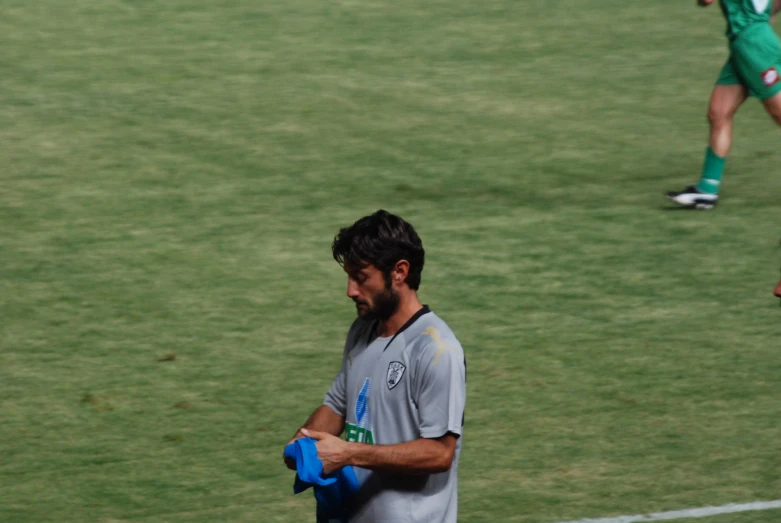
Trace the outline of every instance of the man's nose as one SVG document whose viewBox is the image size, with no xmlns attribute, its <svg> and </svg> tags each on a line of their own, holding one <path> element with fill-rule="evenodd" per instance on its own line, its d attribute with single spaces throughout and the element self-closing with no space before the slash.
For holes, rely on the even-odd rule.
<svg viewBox="0 0 781 523">
<path fill-rule="evenodd" d="M 347 296 L 351 298 L 355 298 L 355 297 L 359 296 L 358 287 L 357 283 L 351 280 L 348 280 L 347 291 Z"/>
</svg>

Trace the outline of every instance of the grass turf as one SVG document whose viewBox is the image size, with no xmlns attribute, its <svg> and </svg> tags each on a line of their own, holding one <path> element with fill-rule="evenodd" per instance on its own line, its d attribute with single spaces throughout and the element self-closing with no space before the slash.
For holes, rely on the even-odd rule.
<svg viewBox="0 0 781 523">
<path fill-rule="evenodd" d="M 660 193 L 696 179 L 704 151 L 706 100 L 726 52 L 719 13 L 665 0 L 643 5 L 607 0 L 547 2 L 373 1 L 204 2 L 89 1 L 30 3 L 8 0 L 0 8 L 0 158 L 0 406 L 0 520 L 9 522 L 228 521 L 296 522 L 311 519 L 312 500 L 291 496 L 292 477 L 279 460 L 282 446 L 320 400 L 338 367 L 343 336 L 354 312 L 344 294 L 344 277 L 328 251 L 335 230 L 380 207 L 399 213 L 418 227 L 428 254 L 421 295 L 458 333 L 469 359 L 468 409 L 460 476 L 460 520 L 537 523 L 779 498 L 780 435 L 777 412 L 779 311 L 770 294 L 779 267 L 777 132 L 754 100 L 739 113 L 720 209 L 711 213 L 669 211 Z M 771 513 L 714 517 L 713 523 L 754 521 Z"/>
</svg>

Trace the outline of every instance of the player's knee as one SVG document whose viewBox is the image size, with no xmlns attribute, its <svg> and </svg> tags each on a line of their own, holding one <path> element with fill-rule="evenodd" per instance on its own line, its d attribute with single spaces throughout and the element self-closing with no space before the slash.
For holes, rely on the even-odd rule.
<svg viewBox="0 0 781 523">
<path fill-rule="evenodd" d="M 767 111 L 770 117 L 780 126 L 781 126 L 781 108 L 776 109 L 776 108 L 767 107 Z"/>
<path fill-rule="evenodd" d="M 720 107 L 709 107 L 707 114 L 708 121 L 713 125 L 718 125 L 729 124 L 732 120 L 734 112 Z"/>
<path fill-rule="evenodd" d="M 771 117 L 777 124 L 781 126 L 781 106 L 778 104 L 768 104 L 766 107 L 768 113 Z"/>
<path fill-rule="evenodd" d="M 763 101 L 766 111 L 777 124 L 781 125 L 781 93 L 777 93 L 776 95 Z"/>
</svg>

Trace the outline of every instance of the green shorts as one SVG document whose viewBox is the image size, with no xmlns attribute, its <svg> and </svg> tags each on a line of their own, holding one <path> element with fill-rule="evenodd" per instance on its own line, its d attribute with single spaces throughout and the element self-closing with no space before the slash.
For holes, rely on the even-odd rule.
<svg viewBox="0 0 781 523">
<path fill-rule="evenodd" d="M 717 85 L 744 85 L 748 90 L 750 95 L 763 100 L 770 98 L 781 91 L 781 42 L 771 26 L 763 22 L 749 27 L 740 33 L 730 44 L 730 55 L 717 80 Z"/>
</svg>

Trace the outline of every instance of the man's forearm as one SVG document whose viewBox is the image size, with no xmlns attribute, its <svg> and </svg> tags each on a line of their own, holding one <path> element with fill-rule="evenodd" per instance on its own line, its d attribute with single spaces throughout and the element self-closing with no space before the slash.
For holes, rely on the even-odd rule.
<svg viewBox="0 0 781 523">
<path fill-rule="evenodd" d="M 322 405 L 314 411 L 301 428 L 324 432 L 339 437 L 345 429 L 345 419 L 326 405 Z M 300 429 L 296 436 L 300 438 Z"/>
<path fill-rule="evenodd" d="M 428 474 L 446 472 L 452 465 L 456 441 L 454 435 L 448 435 L 438 439 L 419 439 L 395 445 L 372 445 L 356 443 L 350 443 L 347 464 L 377 471 L 404 474 Z"/>
<path fill-rule="evenodd" d="M 345 424 L 344 418 L 325 405 L 321 405 L 310 416 L 301 428 L 297 430 L 290 442 L 288 444 L 292 443 L 296 440 L 306 436 L 302 431 L 306 429 L 317 431 L 331 435 L 338 438 L 344 430 Z M 292 470 L 296 470 L 295 460 L 288 457 L 284 457 L 284 461 L 288 468 Z"/>
</svg>

